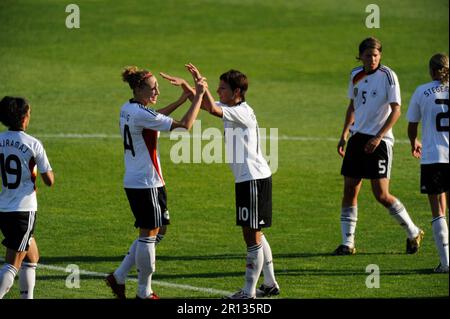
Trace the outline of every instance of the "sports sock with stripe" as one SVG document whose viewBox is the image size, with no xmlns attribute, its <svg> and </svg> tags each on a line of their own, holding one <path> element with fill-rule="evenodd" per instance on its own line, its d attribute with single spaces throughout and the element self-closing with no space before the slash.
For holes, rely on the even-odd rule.
<svg viewBox="0 0 450 319">
<path fill-rule="evenodd" d="M 448 227 L 445 216 L 440 216 L 432 219 L 432 224 L 433 234 L 435 241 L 436 246 L 440 257 L 440 262 L 442 266 L 449 267 L 449 238 Z"/>
<path fill-rule="evenodd" d="M 263 250 L 263 267 L 264 281 L 264 285 L 267 287 L 272 287 L 275 285 L 279 286 L 278 285 L 275 278 L 273 262 L 272 253 L 271 248 L 264 234 L 262 234 L 261 238 L 261 242 Z"/>
<path fill-rule="evenodd" d="M 263 253 L 262 244 L 258 244 L 247 248 L 246 268 L 245 279 L 246 281 L 243 290 L 248 296 L 256 296 L 256 286 L 263 267 L 264 259 Z"/>
<path fill-rule="evenodd" d="M 152 291 L 151 284 L 151 277 L 155 270 L 155 249 L 156 235 L 151 237 L 139 237 L 136 248 L 136 265 L 138 273 L 138 290 L 137 294 L 139 298 L 146 298 L 151 295 Z"/>
<path fill-rule="evenodd" d="M 0 299 L 2 299 L 14 284 L 14 279 L 17 274 L 17 270 L 13 265 L 6 263 L 0 270 Z"/>
<path fill-rule="evenodd" d="M 398 200 L 396 200 L 392 206 L 388 208 L 388 210 L 390 214 L 405 230 L 409 239 L 414 239 L 419 233 L 419 228 L 414 224 L 409 215 L 406 209 L 402 203 Z"/>
<path fill-rule="evenodd" d="M 118 284 L 125 284 L 126 279 L 133 266 L 136 264 L 136 247 L 138 242 L 137 238 L 132 244 L 127 254 L 122 261 L 119 267 L 115 270 L 114 275 L 115 278 Z"/>
<path fill-rule="evenodd" d="M 341 226 L 342 240 L 342 244 L 351 248 L 355 247 L 354 246 L 354 242 L 357 220 L 358 212 L 357 206 L 351 206 L 349 207 L 343 207 L 341 210 Z"/>
<path fill-rule="evenodd" d="M 20 293 L 21 299 L 34 299 L 34 290 L 36 279 L 36 270 L 37 264 L 35 263 L 23 262 L 19 270 L 18 277 L 19 275 L 19 283 Z"/>
</svg>

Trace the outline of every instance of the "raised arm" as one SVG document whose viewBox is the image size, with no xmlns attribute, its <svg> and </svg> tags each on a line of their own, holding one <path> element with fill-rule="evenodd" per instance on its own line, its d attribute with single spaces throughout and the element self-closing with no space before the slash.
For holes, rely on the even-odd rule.
<svg viewBox="0 0 450 319">
<path fill-rule="evenodd" d="M 338 153 L 341 157 L 344 157 L 345 153 L 345 147 L 348 136 L 350 129 L 350 128 L 354 121 L 354 107 L 353 100 L 350 100 L 350 102 L 348 106 L 345 118 L 344 125 L 340 139 L 338 143 L 337 149 Z"/>
<path fill-rule="evenodd" d="M 211 114 L 218 117 L 222 118 L 223 117 L 223 113 L 222 108 L 216 105 L 213 97 L 209 90 L 207 86 L 206 91 L 204 97 L 203 96 L 202 109 L 203 109 L 207 111 Z M 191 63 L 185 65 L 188 70 L 192 75 L 194 79 L 199 79 L 203 78 L 198 69 L 198 68 Z"/>
<path fill-rule="evenodd" d="M 199 112 L 201 103 L 206 89 L 207 85 L 206 81 L 202 78 L 198 79 L 195 79 L 196 85 L 195 90 L 195 94 L 192 103 L 191 107 L 189 109 L 180 121 L 173 120 L 172 125 L 170 129 L 171 130 L 178 128 L 184 128 L 188 130 L 191 128 Z"/>
</svg>

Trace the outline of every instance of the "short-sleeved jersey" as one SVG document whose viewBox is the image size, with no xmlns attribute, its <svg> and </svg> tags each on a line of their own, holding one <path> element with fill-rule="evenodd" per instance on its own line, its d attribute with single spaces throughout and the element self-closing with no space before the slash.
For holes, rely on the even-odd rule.
<svg viewBox="0 0 450 319">
<path fill-rule="evenodd" d="M 407 113 L 407 118 L 409 122 L 418 123 L 422 120 L 422 151 L 421 164 L 445 163 L 449 163 L 449 85 L 445 85 L 438 81 L 433 81 L 418 87 L 412 96 Z"/>
<path fill-rule="evenodd" d="M 125 168 L 124 183 L 124 188 L 152 188 L 164 186 L 164 182 L 157 147 L 158 131 L 169 131 L 173 121 L 171 118 L 159 113 L 136 102 L 131 100 L 122 106 L 120 114 L 120 131 L 123 139 Z"/>
<path fill-rule="evenodd" d="M 236 106 L 230 107 L 218 102 L 215 103 L 222 108 L 223 116 L 226 154 L 226 158 L 234 175 L 236 183 L 252 180 L 266 178 L 271 176 L 271 172 L 267 162 L 261 153 L 260 142 L 259 127 L 253 110 L 245 101 Z"/>
<path fill-rule="evenodd" d="M 37 211 L 37 207 L 36 188 L 35 184 L 37 173 L 45 173 L 52 170 L 42 143 L 38 140 L 22 131 L 13 131 L 11 130 L 0 133 L 0 169 L 2 182 L 0 196 L 0 212 L 12 212 Z"/>
<path fill-rule="evenodd" d="M 396 103 L 401 105 L 400 87 L 397 76 L 391 69 L 381 64 L 376 70 L 370 73 L 365 72 L 363 66 L 358 67 L 352 70 L 351 75 L 348 92 L 348 97 L 354 101 L 355 119 L 350 131 L 354 133 L 357 132 L 370 135 L 376 135 L 385 123 L 391 112 L 390 103 Z M 383 139 L 390 144 L 394 144 L 394 137 L 391 129 L 385 135 Z"/>
</svg>

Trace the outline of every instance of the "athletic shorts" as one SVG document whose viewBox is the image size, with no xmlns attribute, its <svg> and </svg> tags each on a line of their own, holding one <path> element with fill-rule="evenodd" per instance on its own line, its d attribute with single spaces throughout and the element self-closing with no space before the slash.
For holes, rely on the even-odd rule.
<svg viewBox="0 0 450 319">
<path fill-rule="evenodd" d="M 5 238 L 2 242 L 3 245 L 8 248 L 20 252 L 27 251 L 29 247 L 34 231 L 35 224 L 36 218 L 36 212 L 32 211 L 27 212 L 0 212 L 0 229 L 3 234 Z"/>
<path fill-rule="evenodd" d="M 434 164 L 421 164 L 421 174 L 420 181 L 421 193 L 426 194 L 435 194 L 435 195 L 450 191 L 450 163 L 436 163 Z"/>
<path fill-rule="evenodd" d="M 153 229 L 170 224 L 170 219 L 169 212 L 167 208 L 167 199 L 165 187 L 157 187 L 159 188 L 137 189 L 125 188 L 128 200 L 135 219 L 134 225 L 136 228 Z"/>
<path fill-rule="evenodd" d="M 341 175 L 348 177 L 360 179 L 373 179 L 390 178 L 393 155 L 393 151 L 391 145 L 382 140 L 373 153 L 369 154 L 365 153 L 364 148 L 368 141 L 375 136 L 357 133 L 350 137 L 347 146 L 341 170 Z"/>
<path fill-rule="evenodd" d="M 236 208 L 236 225 L 249 227 L 253 229 L 260 229 L 264 227 L 270 227 L 272 222 L 272 176 L 264 179 L 252 180 L 235 184 Z"/>
</svg>

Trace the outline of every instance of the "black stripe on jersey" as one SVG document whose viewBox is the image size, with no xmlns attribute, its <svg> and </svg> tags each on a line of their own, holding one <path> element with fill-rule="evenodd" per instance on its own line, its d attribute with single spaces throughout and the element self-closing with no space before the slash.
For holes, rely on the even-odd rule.
<svg viewBox="0 0 450 319">
<path fill-rule="evenodd" d="M 140 104 L 139 103 L 139 108 L 145 111 L 146 111 L 156 117 L 157 115 L 157 113 L 153 110 L 146 107 Z"/>
<path fill-rule="evenodd" d="M 133 103 L 138 105 L 139 107 L 140 108 L 150 113 L 151 114 L 156 117 L 158 113 L 153 110 L 148 108 L 142 104 L 137 101 L 133 99 L 131 99 L 130 98 L 129 103 Z"/>
<path fill-rule="evenodd" d="M 357 71 L 359 72 L 359 71 L 363 69 L 363 66 L 357 66 L 359 67 L 354 67 L 356 68 L 352 69 L 351 74 L 352 74 Z"/>
<path fill-rule="evenodd" d="M 392 73 L 393 72 L 388 69 L 382 66 L 382 67 L 379 68 L 380 71 L 386 74 L 390 85 L 395 85 L 394 77 L 393 77 Z"/>
</svg>

